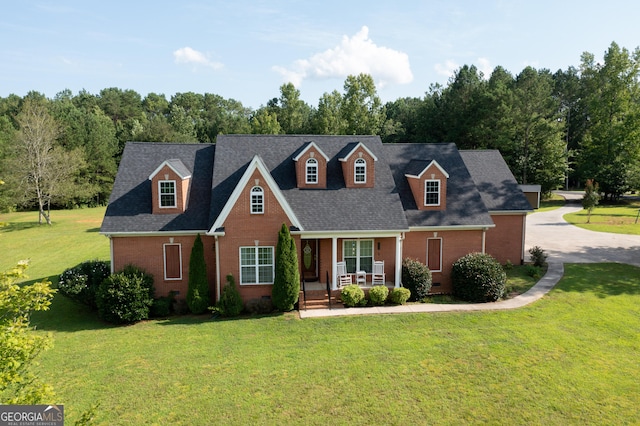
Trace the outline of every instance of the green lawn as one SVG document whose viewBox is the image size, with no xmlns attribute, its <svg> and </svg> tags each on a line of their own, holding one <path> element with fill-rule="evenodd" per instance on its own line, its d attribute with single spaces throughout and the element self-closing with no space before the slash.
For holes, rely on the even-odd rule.
<svg viewBox="0 0 640 426">
<path fill-rule="evenodd" d="M 550 198 L 545 198 L 541 200 L 539 209 L 535 210 L 535 212 L 540 212 L 552 210 L 562 207 L 565 203 L 565 199 L 561 196 L 556 194 L 551 194 Z"/>
<path fill-rule="evenodd" d="M 632 201 L 618 205 L 599 205 L 594 208 L 591 215 L 590 223 L 587 223 L 588 215 L 588 211 L 583 209 L 577 212 L 564 215 L 566 221 L 582 228 L 594 231 L 607 232 L 625 234 L 640 235 L 640 218 L 636 224 L 635 222 L 640 210 L 640 201 Z"/>
<path fill-rule="evenodd" d="M 495 312 L 384 315 L 300 320 L 292 314 L 213 321 L 209 316 L 173 318 L 121 327 L 107 326 L 84 308 L 57 294 L 50 312 L 34 314 L 33 321 L 39 331 L 53 333 L 54 348 L 41 354 L 38 374 L 57 391 L 57 403 L 64 403 L 69 425 L 94 404 L 98 404 L 97 423 L 106 425 L 177 424 L 363 424 L 635 424 L 640 423 L 638 392 L 640 356 L 640 268 L 616 264 L 566 265 L 564 279 L 547 297 L 523 309 Z M 16 258 L 32 258 L 31 278 L 51 276 L 88 258 L 108 258 L 108 240 L 96 233 L 104 209 L 91 209 L 54 213 L 54 227 L 31 225 L 38 215 L 0 216 L 0 222 L 12 222 L 0 232 L 1 253 L 10 248 Z M 2 258 L 3 269 L 16 262 Z M 20 243 L 38 237 L 37 245 Z"/>
</svg>

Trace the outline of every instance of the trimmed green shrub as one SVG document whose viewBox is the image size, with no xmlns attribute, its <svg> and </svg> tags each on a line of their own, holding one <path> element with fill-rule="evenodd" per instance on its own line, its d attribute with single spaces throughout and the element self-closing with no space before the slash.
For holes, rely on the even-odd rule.
<svg viewBox="0 0 640 426">
<path fill-rule="evenodd" d="M 541 274 L 541 268 L 533 265 L 526 265 L 526 268 L 525 268 L 527 275 L 531 277 L 536 279 L 540 278 Z"/>
<path fill-rule="evenodd" d="M 227 274 L 227 282 L 222 290 L 220 298 L 215 308 L 215 309 L 221 316 L 226 317 L 238 316 L 243 311 L 243 302 L 240 294 L 236 286 L 234 278 L 232 274 Z"/>
<path fill-rule="evenodd" d="M 150 316 L 154 318 L 165 318 L 171 315 L 172 309 L 173 304 L 175 300 L 175 293 L 171 292 L 169 296 L 164 296 L 154 299 L 151 308 L 150 312 Z"/>
<path fill-rule="evenodd" d="M 246 311 L 251 314 L 254 315 L 268 314 L 272 312 L 274 308 L 272 302 L 270 298 L 258 298 L 249 300 L 246 304 Z"/>
<path fill-rule="evenodd" d="M 394 288 L 390 293 L 389 298 L 390 301 L 395 304 L 404 305 L 411 296 L 411 293 L 409 289 L 403 287 Z"/>
<path fill-rule="evenodd" d="M 416 260 L 408 258 L 405 258 L 402 263 L 402 272 L 401 279 L 403 287 L 409 289 L 413 300 L 420 301 L 427 297 L 432 285 L 432 276 L 431 272 L 426 265 Z"/>
<path fill-rule="evenodd" d="M 379 306 L 384 305 L 387 298 L 389 294 L 389 290 L 386 286 L 382 285 L 376 285 L 370 289 L 369 294 L 369 300 L 372 306 Z"/>
<path fill-rule="evenodd" d="M 210 303 L 209 284 L 208 284 L 203 244 L 199 233 L 195 240 L 191 252 L 189 266 L 188 289 L 186 301 L 189 309 L 192 313 L 197 315 L 205 313 Z"/>
<path fill-rule="evenodd" d="M 341 299 L 344 305 L 350 307 L 361 306 L 364 300 L 366 303 L 364 291 L 356 284 L 352 284 L 346 286 L 342 288 L 341 293 Z"/>
<path fill-rule="evenodd" d="M 504 296 L 506 281 L 506 274 L 498 261 L 489 254 L 475 253 L 470 253 L 457 260 L 453 265 L 451 277 L 452 279 L 454 295 L 459 298 L 471 302 L 491 302 L 497 300 Z"/>
<path fill-rule="evenodd" d="M 110 274 L 110 262 L 106 261 L 92 260 L 81 263 L 71 268 L 66 269 L 59 277 L 58 288 L 61 292 L 70 298 L 96 309 L 96 302 L 95 298 L 96 291 L 99 286 Z"/>
<path fill-rule="evenodd" d="M 545 263 L 548 256 L 541 247 L 537 246 L 534 246 L 528 250 L 530 254 L 531 260 L 536 267 L 543 267 Z"/>
<path fill-rule="evenodd" d="M 300 277 L 296 246 L 294 240 L 291 236 L 288 228 L 284 222 L 278 235 L 275 258 L 275 272 L 274 283 L 272 289 L 272 298 L 274 306 L 279 310 L 285 312 L 291 311 L 298 300 L 300 289 Z"/>
<path fill-rule="evenodd" d="M 99 316 L 106 321 L 117 324 L 126 324 L 136 322 L 148 318 L 153 301 L 154 290 L 152 276 L 134 266 L 127 266 L 123 271 L 110 276 L 101 283 L 96 293 L 96 301 Z"/>
</svg>

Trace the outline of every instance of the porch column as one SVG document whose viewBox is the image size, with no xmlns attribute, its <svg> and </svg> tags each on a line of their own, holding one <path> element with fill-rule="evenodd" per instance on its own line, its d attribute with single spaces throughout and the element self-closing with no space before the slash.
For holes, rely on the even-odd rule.
<svg viewBox="0 0 640 426">
<path fill-rule="evenodd" d="M 332 274 L 330 279 L 331 285 L 332 290 L 337 290 L 337 286 L 335 280 L 336 275 L 337 277 L 337 237 L 332 237 L 332 268 L 331 266 Z"/>
<path fill-rule="evenodd" d="M 401 280 L 402 258 L 402 240 L 401 235 L 397 235 L 396 238 L 396 249 L 395 247 L 396 255 L 395 281 L 394 287 L 396 288 L 400 287 Z"/>
</svg>

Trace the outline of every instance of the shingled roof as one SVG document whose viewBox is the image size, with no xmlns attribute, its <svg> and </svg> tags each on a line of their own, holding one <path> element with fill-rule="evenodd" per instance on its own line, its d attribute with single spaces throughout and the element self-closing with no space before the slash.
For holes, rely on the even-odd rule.
<svg viewBox="0 0 640 426">
<path fill-rule="evenodd" d="M 389 169 L 383 164 L 376 164 L 374 188 L 346 188 L 339 159 L 360 142 L 378 158 L 384 155 L 384 149 L 379 136 L 367 136 L 249 135 L 222 135 L 217 138 L 216 158 L 212 184 L 213 190 L 210 223 L 214 222 L 254 156 L 258 155 L 268 168 L 290 206 L 300 221 L 304 231 L 369 231 L 408 230 L 400 199 L 394 189 L 395 185 Z M 294 157 L 307 147 L 311 141 L 329 158 L 327 165 L 327 189 L 297 189 Z"/>
<path fill-rule="evenodd" d="M 488 210 L 492 212 L 505 211 L 532 211 L 531 206 L 522 191 L 519 187 L 517 182 L 499 151 L 495 150 L 461 150 L 460 154 L 467 168 L 471 174 L 472 178 L 482 197 L 482 199 Z"/>
<path fill-rule="evenodd" d="M 126 144 L 100 232 L 107 234 L 114 233 L 145 233 L 163 231 L 168 232 L 207 231 L 209 208 L 211 201 L 211 179 L 216 145 L 208 144 L 190 144 L 130 142 Z M 188 202 L 184 214 L 152 214 L 152 194 L 150 176 L 161 164 L 170 159 L 174 167 L 179 167 L 182 173 L 191 174 L 191 179 Z"/>
</svg>

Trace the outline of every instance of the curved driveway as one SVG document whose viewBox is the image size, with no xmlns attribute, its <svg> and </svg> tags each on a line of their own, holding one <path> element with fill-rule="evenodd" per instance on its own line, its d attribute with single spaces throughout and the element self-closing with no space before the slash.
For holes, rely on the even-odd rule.
<svg viewBox="0 0 640 426">
<path fill-rule="evenodd" d="M 573 263 L 589 263 L 612 262 L 625 263 L 640 266 L 640 235 L 627 235 L 590 231 L 569 224 L 562 218 L 565 214 L 583 209 L 580 203 L 581 194 L 560 192 L 558 193 L 567 199 L 567 203 L 564 207 L 550 211 L 531 214 L 527 217 L 525 261 L 529 259 L 528 249 L 534 246 L 539 246 L 549 255 L 548 262 Z"/>
</svg>

